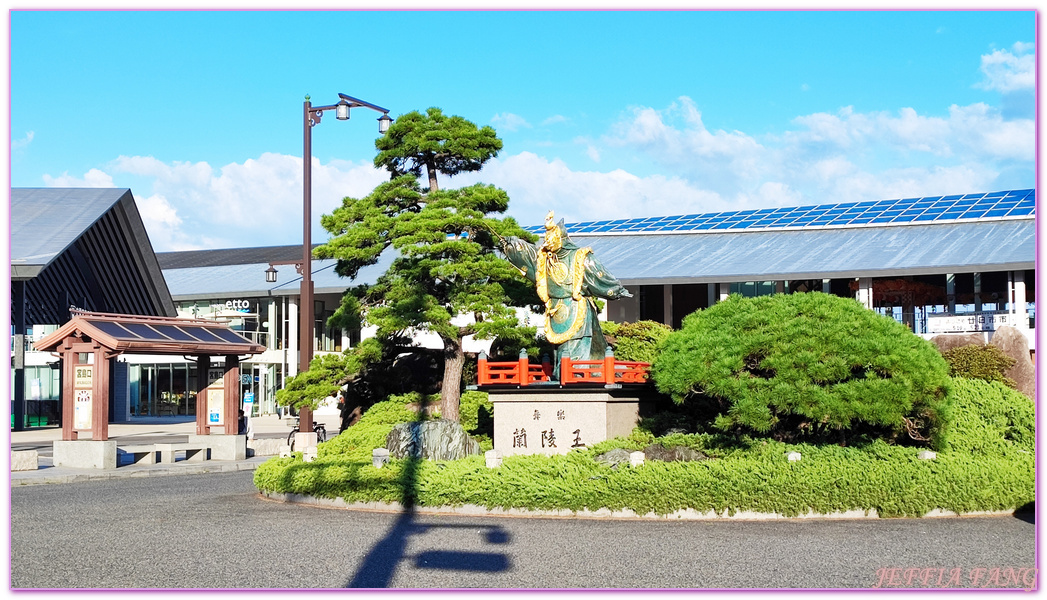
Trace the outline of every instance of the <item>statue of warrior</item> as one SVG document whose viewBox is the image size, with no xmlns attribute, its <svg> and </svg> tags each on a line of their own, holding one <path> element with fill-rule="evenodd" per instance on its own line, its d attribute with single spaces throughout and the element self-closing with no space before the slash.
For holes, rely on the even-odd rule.
<svg viewBox="0 0 1047 600">
<path fill-rule="evenodd" d="M 562 219 L 554 224 L 554 213 L 550 210 L 545 221 L 545 235 L 543 243 L 537 246 L 512 236 L 501 240 L 501 247 L 507 259 L 535 284 L 538 295 L 545 304 L 545 336 L 556 348 L 554 367 L 554 378 L 559 379 L 560 358 L 567 356 L 574 360 L 603 360 L 607 344 L 599 325 L 594 297 L 612 300 L 632 296 L 618 280 L 608 272 L 593 255 L 590 247 L 579 247 L 570 240 Z"/>
</svg>

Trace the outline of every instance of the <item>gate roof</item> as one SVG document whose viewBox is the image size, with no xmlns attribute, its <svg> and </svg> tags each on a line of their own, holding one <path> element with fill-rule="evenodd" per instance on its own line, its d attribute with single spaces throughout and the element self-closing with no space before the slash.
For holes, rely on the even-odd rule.
<svg viewBox="0 0 1047 600">
<path fill-rule="evenodd" d="M 227 324 L 208 320 L 186 319 L 105 313 L 77 312 L 66 324 L 34 344 L 35 350 L 56 352 L 69 336 L 92 339 L 112 351 L 125 353 L 192 355 L 247 355 L 260 354 L 267 348 L 251 341 L 229 328 Z"/>
</svg>

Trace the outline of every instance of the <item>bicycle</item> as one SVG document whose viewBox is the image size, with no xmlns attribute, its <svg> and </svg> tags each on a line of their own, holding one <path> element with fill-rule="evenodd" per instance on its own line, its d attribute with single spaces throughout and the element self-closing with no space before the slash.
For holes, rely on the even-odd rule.
<svg viewBox="0 0 1047 600">
<path fill-rule="evenodd" d="M 324 424 L 316 421 L 313 422 L 313 432 L 316 433 L 318 443 L 326 441 L 326 430 Z M 288 437 L 288 445 L 293 452 L 294 449 L 295 434 L 300 432 L 300 418 L 296 418 L 295 423 Z"/>
</svg>

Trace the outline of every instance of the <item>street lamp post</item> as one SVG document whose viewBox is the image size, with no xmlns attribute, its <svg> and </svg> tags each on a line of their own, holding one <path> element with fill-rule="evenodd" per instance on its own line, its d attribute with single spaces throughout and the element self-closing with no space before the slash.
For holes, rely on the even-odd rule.
<svg viewBox="0 0 1047 600">
<path fill-rule="evenodd" d="M 315 107 L 311 105 L 310 96 L 306 95 L 304 104 L 303 209 L 304 214 L 303 239 L 303 253 L 301 262 L 295 261 L 296 269 L 302 276 L 300 296 L 300 311 L 299 372 L 308 371 L 313 355 L 314 341 L 314 313 L 313 286 L 311 275 L 311 128 L 319 123 L 325 110 L 335 110 L 337 120 L 350 120 L 350 108 L 365 107 L 383 113 L 378 119 L 379 133 L 384 134 L 393 120 L 388 115 L 389 110 L 373 104 L 339 93 L 339 103 L 332 105 Z M 303 408 L 299 410 L 300 432 L 311 433 L 313 426 L 312 409 Z M 272 262 L 266 273 L 266 282 L 276 282 L 275 264 L 288 264 L 284 262 Z"/>
</svg>

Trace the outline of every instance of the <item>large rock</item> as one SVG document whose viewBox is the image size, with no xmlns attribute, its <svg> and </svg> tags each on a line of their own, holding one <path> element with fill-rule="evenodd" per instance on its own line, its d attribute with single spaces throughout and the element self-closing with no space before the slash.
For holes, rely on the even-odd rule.
<svg viewBox="0 0 1047 600">
<path fill-rule="evenodd" d="M 594 460 L 598 463 L 606 465 L 613 469 L 617 469 L 617 467 L 623 464 L 628 465 L 630 464 L 630 456 L 631 452 L 629 450 L 618 448 L 596 456 Z"/>
<path fill-rule="evenodd" d="M 939 352 L 944 353 L 955 348 L 970 345 L 984 346 L 985 342 L 983 334 L 977 333 L 960 333 L 958 334 L 941 334 L 933 337 L 930 341 L 938 348 Z"/>
<path fill-rule="evenodd" d="M 677 446 L 668 449 L 659 444 L 652 444 L 643 450 L 648 460 L 669 461 L 691 461 L 706 460 L 709 458 L 702 453 L 686 446 Z"/>
<path fill-rule="evenodd" d="M 1003 326 L 995 331 L 990 341 L 992 345 L 998 347 L 1002 352 L 1016 361 L 1014 366 L 1003 374 L 1014 381 L 1017 389 L 1030 398 L 1035 398 L 1035 367 L 1030 356 L 1028 341 L 1024 334 L 1016 328 L 1009 326 Z"/>
<path fill-rule="evenodd" d="M 416 457 L 435 460 L 456 460 L 471 455 L 481 454 L 479 443 L 467 434 L 459 423 L 442 419 L 397 424 L 387 437 L 386 446 L 393 458 Z"/>
</svg>

